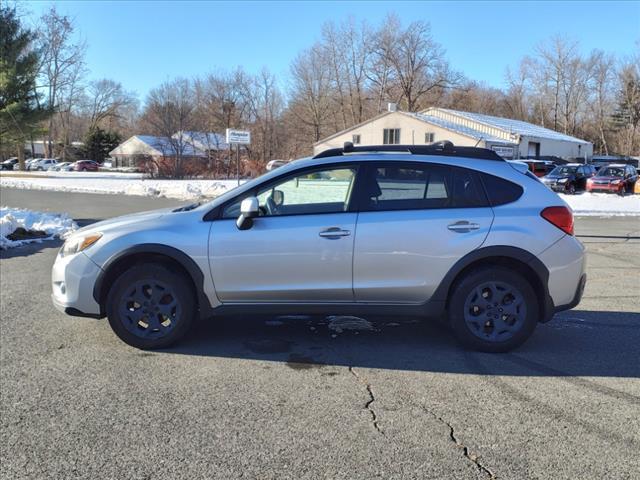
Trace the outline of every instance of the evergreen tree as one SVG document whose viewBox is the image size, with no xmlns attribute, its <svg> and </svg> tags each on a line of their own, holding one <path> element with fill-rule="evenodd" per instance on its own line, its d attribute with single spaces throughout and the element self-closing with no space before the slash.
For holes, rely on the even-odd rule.
<svg viewBox="0 0 640 480">
<path fill-rule="evenodd" d="M 116 132 L 106 131 L 98 127 L 90 129 L 85 140 L 85 153 L 87 157 L 99 163 L 103 163 L 104 159 L 108 157 L 110 151 L 114 149 L 121 141 L 120 135 Z"/>
<path fill-rule="evenodd" d="M 0 148 L 5 151 L 10 148 L 17 152 L 20 162 L 20 167 L 24 169 L 24 145 L 36 128 L 38 123 L 49 115 L 48 111 L 38 105 L 38 95 L 36 91 L 36 77 L 38 73 L 38 53 L 31 47 L 35 36 L 30 30 L 23 28 L 17 15 L 15 7 L 9 7 L 4 3 L 0 3 Z"/>
</svg>

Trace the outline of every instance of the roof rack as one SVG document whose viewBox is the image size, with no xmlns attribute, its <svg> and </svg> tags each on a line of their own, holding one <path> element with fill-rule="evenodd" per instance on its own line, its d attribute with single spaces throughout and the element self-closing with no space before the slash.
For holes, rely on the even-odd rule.
<svg viewBox="0 0 640 480">
<path fill-rule="evenodd" d="M 351 153 L 394 152 L 400 152 L 418 155 L 429 155 L 452 156 L 497 161 L 503 161 L 505 160 L 492 150 L 474 147 L 455 146 L 451 141 L 441 141 L 428 145 L 385 145 L 363 146 L 354 146 L 352 142 L 345 142 L 343 148 L 334 148 L 326 150 L 312 157 L 315 159 L 338 156 Z"/>
</svg>

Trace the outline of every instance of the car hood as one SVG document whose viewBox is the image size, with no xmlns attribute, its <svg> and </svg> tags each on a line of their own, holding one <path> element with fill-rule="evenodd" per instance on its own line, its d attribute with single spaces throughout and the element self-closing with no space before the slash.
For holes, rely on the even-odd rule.
<svg viewBox="0 0 640 480">
<path fill-rule="evenodd" d="M 570 179 L 574 177 L 571 175 L 548 175 L 543 178 L 549 180 Z"/>
<path fill-rule="evenodd" d="M 135 224 L 137 228 L 144 228 L 143 224 L 156 220 L 161 217 L 174 211 L 176 208 L 165 208 L 156 210 L 136 213 L 117 217 L 91 224 L 76 231 L 74 235 L 79 233 L 84 234 L 96 232 L 104 233 L 108 231 Z"/>
</svg>

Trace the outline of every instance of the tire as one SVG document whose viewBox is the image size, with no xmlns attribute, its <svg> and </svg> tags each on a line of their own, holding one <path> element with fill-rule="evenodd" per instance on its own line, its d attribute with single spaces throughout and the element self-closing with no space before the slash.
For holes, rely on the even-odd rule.
<svg viewBox="0 0 640 480">
<path fill-rule="evenodd" d="M 111 327 L 118 337 L 129 345 L 143 350 L 165 348 L 176 343 L 185 335 L 193 322 L 196 310 L 196 301 L 193 293 L 189 287 L 190 281 L 183 275 L 173 271 L 161 264 L 144 263 L 134 265 L 119 276 L 111 287 L 106 299 L 106 313 Z"/>
<path fill-rule="evenodd" d="M 505 267 L 481 267 L 468 273 L 456 283 L 450 298 L 449 317 L 452 328 L 457 339 L 467 348 L 490 353 L 507 352 L 519 346 L 529 338 L 537 325 L 539 313 L 538 301 L 533 288 L 525 278 L 516 272 Z"/>
<path fill-rule="evenodd" d="M 567 186 L 567 193 L 571 195 L 574 195 L 576 192 L 576 188 L 574 184 L 572 183 Z"/>
</svg>

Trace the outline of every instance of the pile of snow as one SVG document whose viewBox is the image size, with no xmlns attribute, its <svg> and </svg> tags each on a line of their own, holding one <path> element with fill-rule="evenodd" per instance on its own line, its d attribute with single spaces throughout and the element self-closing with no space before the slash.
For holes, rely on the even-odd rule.
<svg viewBox="0 0 640 480">
<path fill-rule="evenodd" d="M 237 180 L 203 180 L 199 179 L 177 180 L 149 179 L 140 174 L 77 172 L 61 172 L 27 173 L 21 172 L 22 175 L 0 174 L 0 187 L 4 188 L 8 187 L 12 188 L 71 192 L 127 195 L 160 196 L 182 200 L 213 198 L 222 194 L 238 185 Z"/>
<path fill-rule="evenodd" d="M 72 232 L 78 228 L 77 224 L 65 214 L 57 214 L 45 213 L 5 207 L 0 207 L 0 249 L 6 249 L 19 246 L 26 243 L 35 242 L 56 238 L 65 238 Z M 6 238 L 19 228 L 22 228 L 28 231 L 37 231 L 44 232 L 49 236 L 40 238 L 25 240 L 18 240 L 14 241 Z"/>
<path fill-rule="evenodd" d="M 623 197 L 615 194 L 599 193 L 585 193 L 577 195 L 569 195 L 559 194 L 562 199 L 568 203 L 576 216 L 640 216 L 640 195 L 628 195 Z"/>
</svg>

